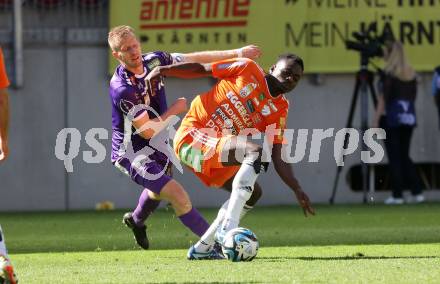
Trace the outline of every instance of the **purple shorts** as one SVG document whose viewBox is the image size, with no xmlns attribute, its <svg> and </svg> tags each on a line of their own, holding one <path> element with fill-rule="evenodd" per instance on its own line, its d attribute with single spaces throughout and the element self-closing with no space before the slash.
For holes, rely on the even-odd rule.
<svg viewBox="0 0 440 284">
<path fill-rule="evenodd" d="M 135 162 L 133 163 L 129 160 L 125 158 L 119 158 L 114 164 L 120 171 L 127 175 L 131 177 L 131 179 L 139 185 L 159 195 L 163 187 L 172 179 L 166 172 L 169 161 L 157 160 L 150 160 L 147 162 Z"/>
</svg>

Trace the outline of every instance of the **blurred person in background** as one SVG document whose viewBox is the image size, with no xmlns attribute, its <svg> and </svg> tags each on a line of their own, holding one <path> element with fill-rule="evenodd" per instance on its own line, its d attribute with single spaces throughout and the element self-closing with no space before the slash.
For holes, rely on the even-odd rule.
<svg viewBox="0 0 440 284">
<path fill-rule="evenodd" d="M 403 189 L 411 189 L 412 196 L 406 201 L 414 203 L 419 203 L 425 200 L 422 190 L 422 183 L 416 168 L 409 155 L 411 138 L 416 124 L 415 101 L 417 93 L 417 78 L 415 70 L 411 67 L 405 55 L 402 43 L 398 41 L 387 41 L 384 52 L 385 66 L 384 71 L 381 75 L 379 83 L 379 93 L 377 109 L 374 118 L 373 127 L 381 127 L 385 129 L 387 136 L 385 141 L 385 145 L 389 162 L 390 181 L 392 190 L 392 195 L 385 200 L 385 204 L 403 204 L 405 201 L 403 197 Z"/>
<path fill-rule="evenodd" d="M 4 161 L 7 157 L 9 153 L 8 146 L 8 132 L 9 110 L 9 99 L 7 89 L 9 85 L 9 81 L 6 72 L 2 50 L 0 45 L 0 163 Z M 14 273 L 14 269 L 9 260 L 4 237 L 1 226 L 0 224 L 0 284 L 6 283 L 14 284 L 18 282 Z"/>
<path fill-rule="evenodd" d="M 435 104 L 437 105 L 438 114 L 439 122 L 439 130 L 440 128 L 440 66 L 437 66 L 434 71 L 433 79 L 432 84 L 432 93 L 434 97 Z"/>
</svg>

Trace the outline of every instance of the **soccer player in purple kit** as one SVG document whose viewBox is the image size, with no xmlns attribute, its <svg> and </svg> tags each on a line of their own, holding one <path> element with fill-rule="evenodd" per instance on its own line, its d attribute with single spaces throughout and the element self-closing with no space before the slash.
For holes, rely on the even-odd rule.
<svg viewBox="0 0 440 284">
<path fill-rule="evenodd" d="M 110 97 L 112 104 L 112 152 L 111 161 L 120 170 L 131 177 L 133 181 L 144 188 L 140 196 L 136 209 L 124 215 L 123 221 L 133 232 L 137 244 L 144 249 L 149 249 L 149 243 L 146 232 L 145 221 L 158 206 L 161 200 L 165 200 L 171 204 L 181 222 L 199 237 L 205 233 L 209 226 L 207 222 L 192 205 L 188 195 L 182 186 L 166 172 L 166 168 L 169 163 L 169 155 L 158 150 L 152 140 L 167 131 L 159 131 L 145 126 L 155 122 L 160 123 L 187 110 L 186 98 L 179 98 L 168 108 L 166 100 L 164 87 L 159 84 L 155 85 L 152 92 L 147 92 L 145 78 L 154 67 L 161 65 L 168 65 L 178 62 L 189 62 L 206 63 L 236 57 L 246 57 L 254 59 L 260 56 L 260 49 L 255 46 L 246 46 L 239 49 L 220 51 L 207 51 L 182 54 L 159 51 L 142 54 L 140 43 L 132 28 L 128 26 L 118 26 L 111 29 L 108 35 L 108 42 L 114 58 L 120 62 L 110 82 Z M 124 124 L 127 119 L 131 120 L 131 124 Z"/>
</svg>

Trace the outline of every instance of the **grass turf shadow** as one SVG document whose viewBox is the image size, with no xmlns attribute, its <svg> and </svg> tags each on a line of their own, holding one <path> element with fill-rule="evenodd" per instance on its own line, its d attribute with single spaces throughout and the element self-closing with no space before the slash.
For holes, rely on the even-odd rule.
<svg viewBox="0 0 440 284">
<path fill-rule="evenodd" d="M 258 257 L 258 260 L 261 260 L 271 262 L 280 262 L 284 260 L 293 260 L 314 261 L 326 261 L 349 260 L 382 260 L 405 259 L 440 259 L 440 256 L 373 256 L 357 255 L 352 256 L 346 256 L 324 257 Z"/>
</svg>

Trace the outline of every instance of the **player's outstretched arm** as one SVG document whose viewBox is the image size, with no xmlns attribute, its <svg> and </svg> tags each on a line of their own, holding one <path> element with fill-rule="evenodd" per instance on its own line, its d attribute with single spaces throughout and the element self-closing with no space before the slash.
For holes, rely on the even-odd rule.
<svg viewBox="0 0 440 284">
<path fill-rule="evenodd" d="M 211 64 L 189 63 L 178 63 L 178 64 L 159 66 L 155 67 L 147 76 L 145 79 L 147 90 L 150 93 L 154 91 L 154 87 L 161 83 L 161 76 L 168 76 L 172 77 L 188 79 L 212 76 L 212 68 Z"/>
<path fill-rule="evenodd" d="M 208 63 L 227 59 L 239 57 L 245 57 L 254 60 L 260 57 L 262 53 L 260 48 L 255 45 L 249 45 L 237 49 L 218 51 L 204 51 L 182 54 L 181 55 L 183 58 L 183 62 Z"/>
<path fill-rule="evenodd" d="M 287 163 L 282 160 L 282 154 L 281 150 L 282 148 L 282 144 L 274 144 L 272 151 L 272 158 L 274 165 L 275 170 L 283 181 L 287 185 L 293 190 L 299 203 L 303 210 L 305 217 L 309 214 L 315 215 L 315 211 L 312 207 L 308 196 L 302 189 L 299 183 L 295 177 L 291 165 Z"/>
</svg>

